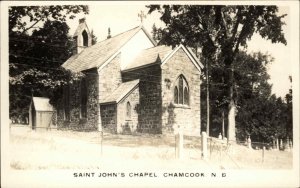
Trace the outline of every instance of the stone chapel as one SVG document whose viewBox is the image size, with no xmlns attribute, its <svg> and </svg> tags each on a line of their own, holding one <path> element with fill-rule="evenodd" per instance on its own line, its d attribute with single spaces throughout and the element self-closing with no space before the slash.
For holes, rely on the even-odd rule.
<svg viewBox="0 0 300 188">
<path fill-rule="evenodd" d="M 67 69 L 74 72 L 82 72 L 85 76 L 79 81 L 75 81 L 64 88 L 62 100 L 57 110 L 58 116 L 58 127 L 83 128 L 102 131 L 117 134 L 143 133 L 164 134 L 172 134 L 181 129 L 184 134 L 193 135 L 200 135 L 201 130 L 200 109 L 200 88 L 201 82 L 200 77 L 203 66 L 193 52 L 184 46 L 180 45 L 174 48 L 162 45 L 158 46 L 143 26 L 139 26 L 92 45 L 92 41 L 91 34 L 84 19 L 80 19 L 78 27 L 73 36 L 77 46 L 75 52 L 62 66 Z"/>
</svg>

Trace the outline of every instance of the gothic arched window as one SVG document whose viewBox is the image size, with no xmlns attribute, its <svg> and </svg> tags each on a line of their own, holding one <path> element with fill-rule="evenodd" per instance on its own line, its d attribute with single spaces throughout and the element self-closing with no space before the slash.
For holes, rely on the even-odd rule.
<svg viewBox="0 0 300 188">
<path fill-rule="evenodd" d="M 174 103 L 176 104 L 180 104 L 189 105 L 189 90 L 187 82 L 183 75 L 180 75 L 175 82 L 174 93 Z"/>
<path fill-rule="evenodd" d="M 126 116 L 129 120 L 131 117 L 131 106 L 130 102 L 127 102 L 126 109 Z"/>
<path fill-rule="evenodd" d="M 82 33 L 83 46 L 87 47 L 88 45 L 88 35 L 85 29 Z"/>
</svg>

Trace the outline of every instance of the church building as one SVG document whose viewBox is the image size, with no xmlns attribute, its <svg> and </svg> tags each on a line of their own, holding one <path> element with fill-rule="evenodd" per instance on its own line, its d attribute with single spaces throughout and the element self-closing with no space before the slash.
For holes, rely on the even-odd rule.
<svg viewBox="0 0 300 188">
<path fill-rule="evenodd" d="M 180 45 L 173 48 L 169 46 L 159 45 L 159 47 L 142 25 L 114 36 L 107 37 L 107 39 L 92 45 L 92 37 L 84 18 L 80 19 L 78 27 L 73 36 L 77 46 L 74 54 L 62 65 L 64 68 L 74 72 L 82 72 L 85 76 L 79 81 L 74 81 L 64 88 L 62 100 L 57 110 L 58 116 L 57 118 L 59 127 L 63 127 L 96 130 L 118 134 L 150 133 L 155 134 L 175 134 L 180 128 L 185 134 L 192 135 L 200 135 L 201 130 L 200 107 L 200 88 L 201 82 L 200 77 L 203 66 L 193 52 L 185 46 Z"/>
</svg>

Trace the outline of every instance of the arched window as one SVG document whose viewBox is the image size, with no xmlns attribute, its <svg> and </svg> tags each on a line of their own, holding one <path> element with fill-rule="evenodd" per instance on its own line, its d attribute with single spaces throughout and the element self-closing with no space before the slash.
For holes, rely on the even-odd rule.
<svg viewBox="0 0 300 188">
<path fill-rule="evenodd" d="M 189 90 L 187 82 L 183 75 L 180 75 L 175 82 L 174 93 L 174 103 L 176 104 L 180 104 L 189 105 Z"/>
<path fill-rule="evenodd" d="M 174 91 L 174 103 L 177 104 L 178 104 L 178 90 L 177 86 L 175 86 Z"/>
<path fill-rule="evenodd" d="M 83 46 L 87 47 L 88 45 L 88 35 L 86 31 L 84 30 L 82 33 Z"/>
<path fill-rule="evenodd" d="M 126 109 L 126 115 L 127 119 L 130 119 L 131 117 L 131 106 L 130 102 L 127 102 Z"/>
</svg>

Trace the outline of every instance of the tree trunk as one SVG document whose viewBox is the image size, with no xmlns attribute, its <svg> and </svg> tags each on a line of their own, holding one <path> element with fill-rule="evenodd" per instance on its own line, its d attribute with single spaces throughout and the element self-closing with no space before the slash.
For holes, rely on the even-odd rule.
<svg viewBox="0 0 300 188">
<path fill-rule="evenodd" d="M 225 119 L 224 108 L 222 111 L 222 139 L 224 139 L 225 135 Z"/>
<path fill-rule="evenodd" d="M 234 99 L 234 79 L 234 74 L 232 64 L 230 65 L 229 74 L 229 79 L 227 83 L 228 83 L 230 87 L 229 90 L 229 94 L 230 100 L 229 104 L 228 122 L 228 126 L 227 137 L 228 141 L 236 141 L 236 136 L 235 132 L 236 124 L 235 126 L 236 109 L 236 105 Z"/>
<path fill-rule="evenodd" d="M 207 135 L 209 138 L 210 133 L 209 135 L 210 123 L 210 111 L 209 96 L 209 72 L 208 68 L 209 66 L 207 59 L 206 61 L 206 74 L 207 86 L 206 90 L 207 88 L 207 124 L 206 129 Z"/>
<path fill-rule="evenodd" d="M 232 98 L 229 105 L 228 122 L 228 126 L 227 137 L 228 141 L 236 141 L 235 126 L 236 107 L 233 99 Z"/>
</svg>

